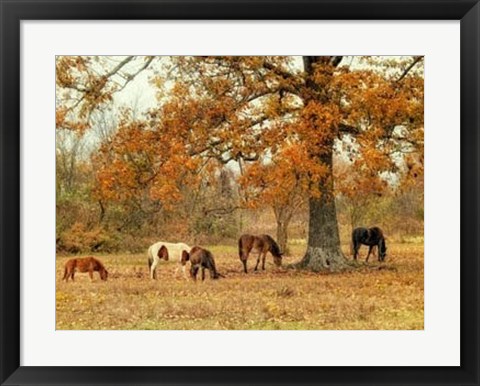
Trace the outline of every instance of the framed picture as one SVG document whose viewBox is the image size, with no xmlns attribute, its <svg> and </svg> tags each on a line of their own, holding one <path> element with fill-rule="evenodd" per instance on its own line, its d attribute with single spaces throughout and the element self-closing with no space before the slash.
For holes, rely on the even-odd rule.
<svg viewBox="0 0 480 386">
<path fill-rule="evenodd" d="M 478 254 L 479 6 L 477 1 L 360 2 L 336 1 L 238 1 L 112 2 L 108 1 L 12 2 L 1 0 L 2 35 L 1 46 L 1 283 L 1 384 L 326 384 L 479 384 Z"/>
</svg>

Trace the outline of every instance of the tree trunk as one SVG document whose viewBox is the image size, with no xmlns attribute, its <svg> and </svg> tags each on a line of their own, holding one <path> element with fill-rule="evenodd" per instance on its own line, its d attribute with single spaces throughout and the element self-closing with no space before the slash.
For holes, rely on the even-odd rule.
<svg viewBox="0 0 480 386">
<path fill-rule="evenodd" d="M 316 272 L 325 270 L 332 271 L 339 271 L 348 267 L 348 263 L 341 250 L 333 185 L 333 149 L 335 137 L 333 129 L 330 136 L 324 136 L 320 144 L 321 154 L 312 154 L 311 156 L 327 167 L 327 173 L 319 183 L 321 197 L 310 197 L 309 202 L 309 230 L 306 254 L 300 262 L 294 265 L 297 267 L 311 270 Z M 327 103 L 329 96 L 322 93 L 322 89 L 314 81 L 314 65 L 319 64 L 328 64 L 334 67 L 338 66 L 342 60 L 342 56 L 303 56 L 304 69 L 307 74 L 307 85 L 316 95 L 317 101 L 323 101 Z M 319 128 L 319 130 L 328 130 L 333 128 Z"/>
<path fill-rule="evenodd" d="M 309 230 L 307 248 L 305 256 L 297 265 L 297 267 L 311 270 L 316 272 L 325 270 L 334 271 L 342 270 L 350 266 L 341 251 L 333 187 L 332 149 L 321 157 L 321 161 L 328 167 L 328 174 L 320 183 L 321 197 L 311 197 L 309 201 Z"/>
<path fill-rule="evenodd" d="M 279 246 L 282 253 L 287 255 L 289 254 L 288 243 L 288 230 L 289 220 L 287 219 L 277 219 L 277 242 Z"/>
</svg>

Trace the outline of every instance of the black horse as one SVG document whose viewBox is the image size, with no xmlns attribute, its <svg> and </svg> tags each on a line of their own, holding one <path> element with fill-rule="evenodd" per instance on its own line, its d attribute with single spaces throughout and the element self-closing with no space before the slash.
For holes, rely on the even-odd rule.
<svg viewBox="0 0 480 386">
<path fill-rule="evenodd" d="M 369 246 L 368 254 L 366 259 L 367 263 L 371 252 L 376 245 L 378 248 L 378 261 L 382 262 L 385 260 L 387 247 L 386 246 L 385 239 L 383 233 L 381 229 L 377 227 L 373 227 L 371 228 L 357 228 L 353 230 L 352 235 L 353 257 L 356 261 L 358 253 L 361 244 Z"/>
</svg>

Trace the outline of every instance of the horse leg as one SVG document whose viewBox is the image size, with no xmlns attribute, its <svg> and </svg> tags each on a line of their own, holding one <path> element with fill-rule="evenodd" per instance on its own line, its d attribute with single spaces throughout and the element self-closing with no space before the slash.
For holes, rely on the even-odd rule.
<svg viewBox="0 0 480 386">
<path fill-rule="evenodd" d="M 359 247 L 360 246 L 356 243 L 355 242 L 353 247 L 354 251 L 354 257 L 353 255 L 354 260 L 357 260 L 358 253 Z"/>
<path fill-rule="evenodd" d="M 265 270 L 265 266 L 266 256 L 267 253 L 265 253 L 267 252 L 263 253 L 262 258 L 262 270 Z"/>
<path fill-rule="evenodd" d="M 199 267 L 194 267 L 193 270 L 193 275 L 192 275 L 194 279 L 195 282 L 197 280 L 197 276 L 199 269 Z"/>
<path fill-rule="evenodd" d="M 89 269 L 88 274 L 89 272 L 89 276 L 91 280 L 92 282 L 93 280 L 93 269 Z"/>
<path fill-rule="evenodd" d="M 258 267 L 261 257 L 262 253 L 260 252 L 257 258 L 257 260 L 256 265 L 254 270 L 257 271 Z"/>
<path fill-rule="evenodd" d="M 246 259 L 242 260 L 242 261 L 244 269 L 244 273 L 247 274 L 247 259 Z"/>
<path fill-rule="evenodd" d="M 205 279 L 205 269 L 206 268 L 202 267 L 202 281 L 206 280 Z"/>
<path fill-rule="evenodd" d="M 369 258 L 370 255 L 374 246 L 369 246 L 369 250 L 367 255 L 366 262 L 368 262 Z"/>
<path fill-rule="evenodd" d="M 72 281 L 74 281 L 75 270 L 72 270 L 71 275 L 70 276 Z"/>
<path fill-rule="evenodd" d="M 156 279 L 156 268 L 158 263 L 158 259 L 154 259 L 154 260 L 150 268 L 150 275 L 151 279 Z"/>
<path fill-rule="evenodd" d="M 192 265 L 190 270 L 191 276 L 192 277 L 195 282 L 197 278 L 198 268 L 199 270 L 199 268 L 195 266 Z"/>
</svg>

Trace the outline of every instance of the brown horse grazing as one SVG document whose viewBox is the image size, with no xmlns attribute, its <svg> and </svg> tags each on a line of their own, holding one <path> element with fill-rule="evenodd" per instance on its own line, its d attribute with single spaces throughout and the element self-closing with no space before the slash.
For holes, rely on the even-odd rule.
<svg viewBox="0 0 480 386">
<path fill-rule="evenodd" d="M 369 246 L 368 256 L 367 254 L 366 261 L 368 262 L 370 254 L 375 246 L 377 246 L 379 251 L 378 256 L 378 261 L 383 262 L 386 257 L 387 246 L 386 248 L 385 238 L 381 229 L 377 227 L 373 227 L 371 228 L 357 228 L 352 231 L 352 248 L 353 256 L 354 260 L 357 260 L 358 253 L 359 249 L 362 244 Z"/>
<path fill-rule="evenodd" d="M 194 246 L 190 251 L 190 253 L 183 251 L 181 261 L 184 265 L 189 260 L 191 263 L 190 274 L 192 278 L 196 281 L 197 275 L 200 268 L 202 268 L 202 281 L 206 280 L 205 279 L 205 269 L 208 269 L 210 274 L 211 279 L 217 279 L 223 277 L 216 269 L 215 262 L 213 256 L 211 252 L 198 246 Z"/>
<path fill-rule="evenodd" d="M 70 277 L 74 282 L 74 276 L 76 271 L 84 273 L 88 272 L 91 280 L 93 280 L 93 272 L 98 271 L 102 280 L 107 280 L 108 272 L 100 261 L 93 257 L 86 257 L 82 258 L 74 258 L 67 261 L 65 265 L 64 275 L 62 280 L 66 280 L 67 282 Z"/>
<path fill-rule="evenodd" d="M 243 234 L 238 241 L 239 257 L 243 264 L 244 272 L 247 273 L 247 262 L 249 254 L 254 249 L 258 254 L 257 262 L 254 270 L 257 271 L 260 260 L 262 257 L 262 269 L 265 270 L 266 253 L 269 252 L 273 255 L 275 265 L 281 266 L 282 260 L 282 254 L 278 245 L 272 237 L 268 235 L 262 235 L 256 236 L 247 234 Z"/>
</svg>

